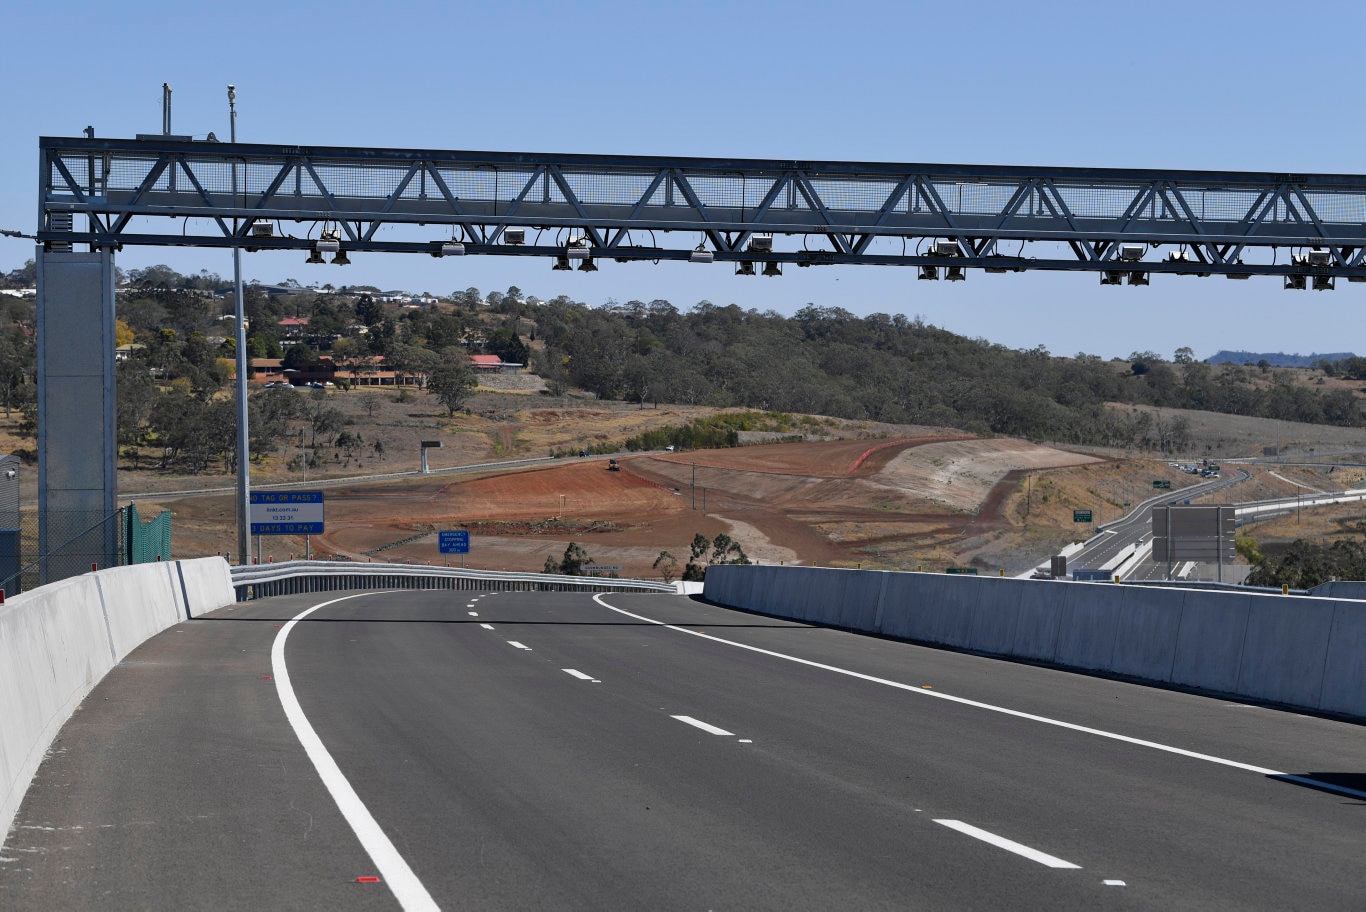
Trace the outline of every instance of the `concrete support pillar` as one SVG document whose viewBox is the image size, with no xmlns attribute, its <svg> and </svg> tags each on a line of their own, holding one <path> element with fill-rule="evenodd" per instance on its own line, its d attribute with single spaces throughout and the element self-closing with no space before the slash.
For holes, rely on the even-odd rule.
<svg viewBox="0 0 1366 912">
<path fill-rule="evenodd" d="M 118 564 L 118 523 L 110 517 L 117 510 L 114 277 L 113 253 L 106 249 L 93 252 L 46 251 L 39 245 L 35 257 L 37 272 L 37 316 L 39 539 L 42 584 L 89 571 L 92 563 L 104 568 Z"/>
</svg>

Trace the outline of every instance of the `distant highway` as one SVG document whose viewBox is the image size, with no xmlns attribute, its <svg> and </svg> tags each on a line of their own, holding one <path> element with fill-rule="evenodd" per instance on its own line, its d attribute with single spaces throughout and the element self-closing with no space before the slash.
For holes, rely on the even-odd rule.
<svg viewBox="0 0 1366 912">
<path fill-rule="evenodd" d="M 315 479 L 250 485 L 253 491 L 306 489 L 324 488 L 435 475 L 461 474 L 485 471 L 498 471 L 554 463 L 562 460 L 553 456 L 512 460 L 507 460 L 431 469 L 426 475 L 419 470 L 388 473 L 372 473 L 338 477 L 332 476 Z M 187 489 L 160 491 L 120 492 L 126 497 L 165 499 L 230 494 L 235 493 L 235 486 L 198 489 Z"/>
<path fill-rule="evenodd" d="M 419 470 L 385 473 L 370 473 L 338 477 L 330 476 L 324 478 L 251 485 L 252 491 L 317 489 L 404 479 L 422 478 L 433 475 L 451 475 L 505 471 L 531 467 L 572 462 L 579 457 L 561 457 L 537 457 L 487 462 L 430 469 L 425 475 Z M 120 492 L 123 497 L 165 499 L 230 494 L 235 493 L 235 487 L 215 487 L 211 488 L 156 491 Z M 662 455 L 666 450 L 636 451 L 632 456 Z M 605 455 L 595 454 L 592 458 L 606 459 Z"/>
<path fill-rule="evenodd" d="M 1241 481 L 1250 476 L 1243 469 L 1236 469 L 1237 476 L 1211 483 L 1198 484 L 1146 500 L 1120 521 L 1104 526 L 1102 532 L 1085 543 L 1084 548 L 1069 558 L 1069 569 L 1119 568 L 1124 579 L 1150 581 L 1166 579 L 1169 571 L 1168 566 L 1148 558 L 1137 561 L 1127 560 L 1151 540 L 1151 509 L 1164 503 L 1184 503 L 1196 497 L 1202 497 L 1221 487 Z M 1312 491 L 1292 497 L 1234 503 L 1239 524 L 1286 515 L 1305 509 L 1336 504 L 1366 501 L 1366 489 L 1335 492 Z M 1204 579 L 1211 572 L 1208 565 L 1196 564 L 1196 570 Z"/>
<path fill-rule="evenodd" d="M 1238 483 L 1250 477 L 1249 473 L 1241 469 L 1235 469 L 1226 476 L 1202 482 L 1152 497 L 1140 503 L 1128 514 L 1119 520 L 1103 526 L 1099 534 L 1087 542 L 1084 548 L 1068 559 L 1069 570 L 1111 568 L 1127 559 L 1152 538 L 1152 507 L 1166 504 L 1179 504 L 1204 497 L 1214 492 Z"/>
<path fill-rule="evenodd" d="M 58 909 L 975 909 L 1360 910 L 1366 886 L 1361 854 L 1363 791 L 1360 726 L 762 618 L 669 596 L 407 592 L 344 597 L 290 596 L 231 607 L 153 638 L 112 672 L 65 727 L 40 771 L 0 856 L 0 909 Z"/>
</svg>

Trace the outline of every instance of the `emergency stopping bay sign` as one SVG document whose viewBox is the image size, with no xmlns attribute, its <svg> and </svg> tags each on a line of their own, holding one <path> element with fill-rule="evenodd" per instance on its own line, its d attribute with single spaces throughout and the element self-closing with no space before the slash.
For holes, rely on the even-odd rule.
<svg viewBox="0 0 1366 912">
<path fill-rule="evenodd" d="M 252 535 L 302 535 L 321 534 L 324 530 L 324 500 L 322 491 L 285 491 L 279 492 L 254 492 L 250 494 L 250 523 Z"/>
</svg>

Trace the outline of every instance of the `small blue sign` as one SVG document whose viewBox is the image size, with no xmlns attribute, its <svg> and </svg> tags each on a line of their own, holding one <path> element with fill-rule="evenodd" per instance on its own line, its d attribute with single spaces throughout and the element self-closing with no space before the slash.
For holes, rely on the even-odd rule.
<svg viewBox="0 0 1366 912">
<path fill-rule="evenodd" d="M 438 532 L 439 552 L 445 554 L 465 554 L 470 552 L 470 540 L 468 530 L 443 530 Z"/>
</svg>

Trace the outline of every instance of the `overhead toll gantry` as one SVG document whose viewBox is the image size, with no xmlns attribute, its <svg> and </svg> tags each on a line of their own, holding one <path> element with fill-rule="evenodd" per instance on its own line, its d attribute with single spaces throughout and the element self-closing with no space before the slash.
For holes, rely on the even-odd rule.
<svg viewBox="0 0 1366 912">
<path fill-rule="evenodd" d="M 971 269 L 999 272 L 1041 270 L 1098 272 L 1102 284 L 1146 284 L 1150 274 L 1284 276 L 1287 287 L 1331 288 L 1336 277 L 1366 281 L 1366 176 L 577 155 L 228 144 L 154 135 L 135 139 L 43 138 L 40 241 L 49 250 L 153 245 L 302 251 L 312 263 L 347 263 L 354 252 L 547 257 L 556 268 L 592 271 L 598 260 L 728 262 L 741 274 L 778 274 L 783 266 L 854 264 L 911 266 L 921 278 L 963 279 Z"/>
<path fill-rule="evenodd" d="M 1103 285 L 1147 286 L 1154 274 L 1281 277 L 1286 289 L 1333 289 L 1337 279 L 1366 282 L 1366 176 L 1344 175 L 763 160 L 285 146 L 198 141 L 167 132 L 130 139 L 41 138 L 37 232 L 40 552 L 51 553 L 50 514 L 60 510 L 102 518 L 115 511 L 114 256 L 127 245 L 297 251 L 308 263 L 346 265 L 356 253 L 425 253 L 438 257 L 489 255 L 545 257 L 554 269 L 593 272 L 605 260 L 729 264 L 737 275 L 781 275 L 784 267 L 858 264 L 912 267 L 919 279 L 960 281 L 973 269 L 996 274 L 1037 270 L 1092 272 Z M 101 526 L 84 552 L 96 559 L 117 553 L 113 535 Z M 73 557 L 69 567 L 43 566 L 44 579 L 58 578 L 87 568 L 87 557 Z M 74 326 L 82 332 L 48 332 L 49 328 Z"/>
</svg>

